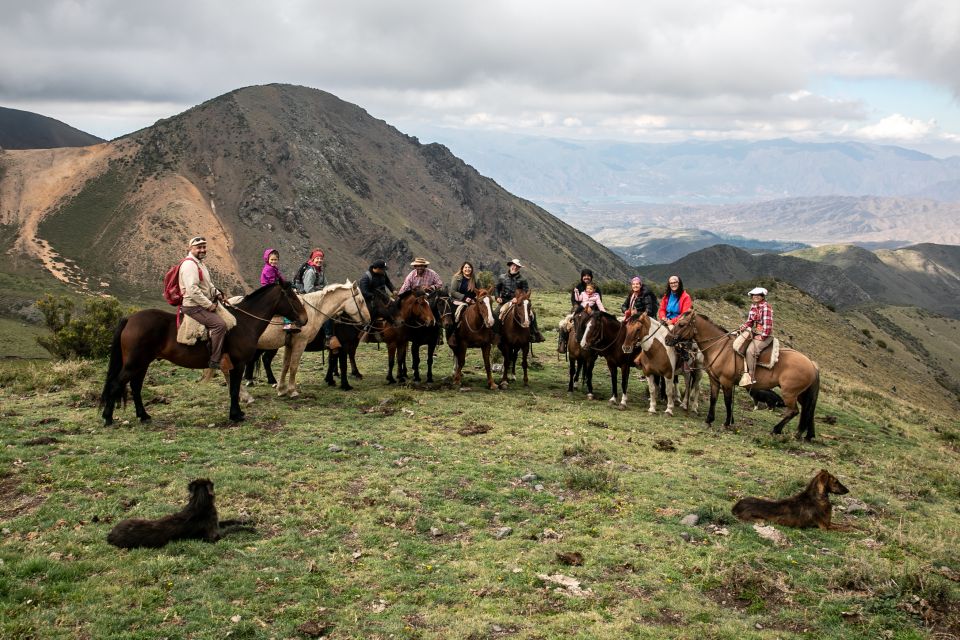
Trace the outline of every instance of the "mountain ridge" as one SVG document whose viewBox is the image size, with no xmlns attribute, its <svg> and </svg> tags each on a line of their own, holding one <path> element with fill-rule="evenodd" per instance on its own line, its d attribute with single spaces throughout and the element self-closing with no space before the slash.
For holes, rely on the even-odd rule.
<svg viewBox="0 0 960 640">
<path fill-rule="evenodd" d="M 31 149 L 90 146 L 104 142 L 103 139 L 75 128 L 61 121 L 36 113 L 0 106 L 0 149 Z"/>
</svg>

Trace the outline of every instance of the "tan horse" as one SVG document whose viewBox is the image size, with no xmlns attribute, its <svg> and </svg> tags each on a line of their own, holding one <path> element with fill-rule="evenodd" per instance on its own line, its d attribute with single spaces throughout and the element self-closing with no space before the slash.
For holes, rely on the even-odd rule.
<svg viewBox="0 0 960 640">
<path fill-rule="evenodd" d="M 820 382 L 819 370 L 816 363 L 800 352 L 792 349 L 781 348 L 778 363 L 771 369 L 759 365 L 756 370 L 757 381 L 752 387 L 759 389 L 769 389 L 780 386 L 785 406 L 782 418 L 773 429 L 773 434 L 780 434 L 786 423 L 799 413 L 798 438 L 804 433 L 807 441 L 814 439 L 814 415 L 819 394 Z M 691 311 L 684 314 L 675 325 L 671 340 L 694 340 L 702 351 L 711 383 L 711 400 L 706 422 L 711 425 L 715 418 L 715 406 L 719 390 L 723 388 L 726 412 L 725 426 L 733 425 L 732 402 L 733 389 L 744 370 L 743 359 L 731 347 L 736 333 L 728 332 L 704 316 Z"/>
<path fill-rule="evenodd" d="M 674 380 L 678 373 L 683 373 L 685 380 L 685 389 L 681 407 L 689 411 L 697 412 L 699 404 L 699 383 L 702 376 L 703 356 L 698 350 L 696 365 L 692 371 L 684 371 L 682 365 L 678 360 L 675 348 L 666 344 L 666 339 L 671 335 L 667 324 L 651 318 L 645 312 L 638 316 L 631 318 L 626 324 L 626 335 L 623 346 L 624 351 L 636 352 L 637 346 L 643 350 L 633 361 L 643 372 L 647 379 L 650 392 L 650 400 L 649 413 L 656 413 L 656 404 L 657 390 L 654 375 L 663 376 L 666 383 L 667 403 L 665 414 L 673 416 L 673 408 L 678 395 Z"/>
<path fill-rule="evenodd" d="M 493 329 L 494 319 L 490 294 L 487 289 L 481 289 L 476 292 L 476 302 L 464 309 L 455 330 L 456 346 L 452 347 L 455 357 L 455 366 L 453 378 L 453 383 L 460 386 L 467 348 L 481 348 L 487 380 L 488 388 L 493 389 L 497 388 L 491 373 L 490 352 L 494 337 Z"/>
<path fill-rule="evenodd" d="M 344 311 L 354 323 L 370 323 L 370 315 L 363 298 L 356 283 L 330 284 L 319 291 L 300 295 L 299 298 L 305 307 L 308 319 L 299 333 L 288 334 L 282 330 L 282 318 L 276 317 L 259 338 L 257 348 L 261 350 L 277 350 L 284 347 L 284 357 L 281 375 L 276 387 L 278 396 L 297 397 L 296 377 L 303 354 L 308 344 L 317 336 L 326 320 Z M 241 390 L 241 399 L 249 404 L 253 399 L 245 390 Z"/>
</svg>

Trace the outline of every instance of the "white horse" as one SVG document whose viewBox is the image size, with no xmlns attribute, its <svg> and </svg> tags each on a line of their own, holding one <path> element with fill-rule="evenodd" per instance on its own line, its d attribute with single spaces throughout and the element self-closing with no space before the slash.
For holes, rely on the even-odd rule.
<svg viewBox="0 0 960 640">
<path fill-rule="evenodd" d="M 668 325 L 650 317 L 644 312 L 637 319 L 627 323 L 627 334 L 624 341 L 624 351 L 641 346 L 642 352 L 635 360 L 647 379 L 650 396 L 649 413 L 656 413 L 656 399 L 658 392 L 654 376 L 663 375 L 666 384 L 667 402 L 665 414 L 672 416 L 675 402 L 678 398 L 674 377 L 679 372 L 683 373 L 685 381 L 684 397 L 680 403 L 681 408 L 697 413 L 699 404 L 699 387 L 703 366 L 703 354 L 697 349 L 695 365 L 692 371 L 684 371 L 682 362 L 678 362 L 677 354 L 675 348 L 667 345 L 665 341 L 670 334 Z"/>
<path fill-rule="evenodd" d="M 360 324 L 368 324 L 372 318 L 357 284 L 348 282 L 328 285 L 322 290 L 298 296 L 307 312 L 308 320 L 299 333 L 289 334 L 282 330 L 283 319 L 277 315 L 260 337 L 256 348 L 263 350 L 277 350 L 284 346 L 283 368 L 277 386 L 277 392 L 279 396 L 297 397 L 296 376 L 302 356 L 307 345 L 318 335 L 325 321 L 343 312 L 349 317 L 350 321 Z M 249 404 L 253 398 L 245 390 L 241 390 L 241 399 Z"/>
</svg>

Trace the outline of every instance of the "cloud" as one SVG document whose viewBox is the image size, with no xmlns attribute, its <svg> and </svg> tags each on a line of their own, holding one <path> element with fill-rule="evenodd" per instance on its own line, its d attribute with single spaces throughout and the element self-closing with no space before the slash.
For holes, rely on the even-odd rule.
<svg viewBox="0 0 960 640">
<path fill-rule="evenodd" d="M 123 0 L 6 0 L 0 30 L 0 103 L 11 106 L 56 105 L 55 113 L 79 113 L 122 114 L 139 105 L 192 105 L 241 86 L 287 81 L 328 90 L 394 123 L 427 120 L 452 126 L 549 131 L 592 136 L 765 135 L 828 135 L 864 124 L 872 107 L 856 97 L 838 99 L 810 90 L 817 78 L 903 78 L 932 83 L 960 95 L 960 3 L 931 0 L 811 0 L 657 1 L 489 0 L 478 4 L 434 0 L 326 2 L 294 0 L 271 4 L 256 0 L 208 1 L 170 0 L 160 3 L 134 3 Z"/>
</svg>

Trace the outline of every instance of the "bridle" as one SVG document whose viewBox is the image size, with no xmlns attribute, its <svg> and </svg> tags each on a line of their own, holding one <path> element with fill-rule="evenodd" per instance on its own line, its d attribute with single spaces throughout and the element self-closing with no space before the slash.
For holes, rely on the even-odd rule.
<svg viewBox="0 0 960 640">
<path fill-rule="evenodd" d="M 471 333 L 478 333 L 485 328 L 485 320 L 483 317 L 483 312 L 478 309 L 478 315 L 480 318 L 480 325 L 477 329 L 470 326 L 469 319 L 466 314 L 470 311 L 469 307 L 461 313 L 463 314 L 461 320 L 466 326 Z M 475 305 L 469 305 L 473 306 L 485 304 L 481 301 L 486 300 L 489 308 L 489 302 L 491 298 L 490 298 L 489 294 L 477 299 L 476 300 Z M 492 315 L 492 309 L 490 309 L 491 313 Z"/>
<path fill-rule="evenodd" d="M 727 332 L 715 337 L 706 339 L 701 343 L 697 337 L 698 333 L 693 317 L 690 318 L 692 329 L 690 339 L 695 342 L 702 353 L 706 354 L 709 350 L 715 346 L 723 346 L 714 344 L 718 341 L 725 339 L 729 341 L 733 339 L 732 336 L 736 335 L 736 332 Z M 706 365 L 703 369 L 707 370 L 711 377 L 715 377 L 712 371 L 712 366 L 723 351 L 721 347 Z M 675 341 L 678 339 L 674 336 Z"/>
<path fill-rule="evenodd" d="M 591 344 L 587 344 L 586 347 L 594 351 L 601 352 L 606 350 L 615 344 L 620 333 L 620 332 L 625 330 L 625 325 L 620 324 L 619 329 L 608 344 L 602 347 L 596 347 Z M 598 339 L 603 339 L 604 329 L 604 325 L 602 322 L 598 322 L 600 335 Z M 604 318 L 598 315 L 598 318 L 591 318 L 589 322 L 595 320 L 601 320 Z M 585 332 L 584 339 L 587 337 Z"/>
</svg>

